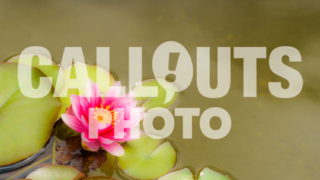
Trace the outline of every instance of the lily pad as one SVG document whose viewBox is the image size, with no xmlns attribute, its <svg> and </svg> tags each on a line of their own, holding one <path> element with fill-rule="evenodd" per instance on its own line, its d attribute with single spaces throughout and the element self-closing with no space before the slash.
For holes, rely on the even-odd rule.
<svg viewBox="0 0 320 180">
<path fill-rule="evenodd" d="M 116 180 L 114 178 L 101 176 L 95 176 L 93 177 L 89 177 L 82 180 Z"/>
<path fill-rule="evenodd" d="M 191 172 L 189 168 L 185 168 L 183 169 L 169 173 L 159 178 L 158 180 L 194 180 L 194 176 L 192 172 Z"/>
<path fill-rule="evenodd" d="M 19 56 L 15 56 L 7 60 L 7 62 L 17 63 L 28 64 L 28 61 L 31 56 L 32 58 L 31 66 L 37 68 L 48 77 L 52 77 L 52 84 L 55 88 L 56 92 L 60 92 L 62 90 L 63 86 L 63 84 L 59 85 L 61 86 L 56 86 L 58 77 L 61 76 L 63 81 L 64 83 L 64 76 L 63 74 L 59 74 L 60 68 L 57 64 L 47 57 L 40 55 L 22 55 L 24 56 L 17 55 Z M 39 56 L 44 62 L 45 60 L 47 64 L 52 63 L 52 65 L 39 65 Z"/>
<path fill-rule="evenodd" d="M 136 179 L 153 179 L 158 178 L 163 175 L 169 172 L 174 166 L 176 162 L 177 153 L 170 143 L 168 142 L 161 144 L 161 140 L 157 139 L 152 139 L 146 135 L 142 135 L 139 139 L 131 141 L 126 142 L 123 146 L 126 155 L 118 157 L 118 167 L 127 175 Z"/>
<path fill-rule="evenodd" d="M 1 86 L 0 91 L 0 144 L 3 146 L 0 149 L 0 166 L 3 166 L 15 163 L 24 159 L 40 151 L 49 139 L 50 137 L 53 126 L 60 110 L 61 104 L 59 98 L 53 97 L 53 89 L 48 79 L 43 80 L 51 90 L 47 95 L 41 98 L 30 98 L 23 95 L 19 87 L 18 78 L 18 71 L 17 73 L 18 64 L 14 63 L 0 63 L 0 82 Z M 40 77 L 45 76 L 42 72 L 35 68 L 25 65 L 21 65 L 21 68 L 32 68 L 32 84 L 38 88 Z"/>
<path fill-rule="evenodd" d="M 94 82 L 98 84 L 99 87 L 101 92 L 107 92 L 111 85 L 114 84 L 115 80 L 113 76 L 108 72 L 106 71 L 101 67 L 93 65 L 89 65 L 81 63 L 77 63 L 67 67 L 64 71 L 65 78 L 68 79 L 75 79 L 77 78 L 75 68 L 84 69 L 84 67 L 87 69 L 88 75 L 90 79 Z M 67 107 L 71 106 L 70 96 L 71 94 L 75 94 L 80 95 L 78 89 L 70 89 L 70 83 L 66 80 L 65 83 L 63 90 L 60 92 L 65 94 L 67 91 L 67 96 L 65 97 L 61 97 L 61 98 L 63 105 L 63 111 L 65 111 Z M 86 84 L 88 80 L 88 79 L 81 79 L 81 81 L 79 85 L 84 92 L 86 88 Z M 97 82 L 97 73 L 101 74 L 100 75 L 99 79 L 105 79 L 106 81 L 109 77 L 109 80 L 110 84 L 109 85 L 103 82 Z M 70 77 L 66 76 L 70 75 Z M 83 95 L 85 94 L 80 94 Z"/>
<path fill-rule="evenodd" d="M 177 88 L 167 82 L 166 80 L 162 79 L 151 79 L 143 81 L 134 87 L 133 91 L 136 97 L 134 98 L 138 101 L 141 102 L 143 107 L 144 107 L 148 110 L 152 108 L 159 107 L 167 108 L 173 105 L 178 99 L 179 93 L 177 93 Z M 158 87 L 158 97 L 142 97 L 146 94 L 148 94 L 144 88 L 142 88 L 146 86 L 147 87 L 149 86 Z M 169 100 L 166 99 L 169 98 Z"/>
<path fill-rule="evenodd" d="M 207 167 L 205 167 L 200 173 L 198 179 L 199 180 L 233 180 L 227 176 L 229 175 L 225 175 L 216 171 L 213 170 Z"/>
<path fill-rule="evenodd" d="M 81 172 L 76 169 L 69 166 L 55 165 L 50 165 L 38 169 L 29 174 L 26 178 L 28 178 L 34 180 L 79 180 L 85 178 L 86 176 L 85 174 Z"/>
</svg>

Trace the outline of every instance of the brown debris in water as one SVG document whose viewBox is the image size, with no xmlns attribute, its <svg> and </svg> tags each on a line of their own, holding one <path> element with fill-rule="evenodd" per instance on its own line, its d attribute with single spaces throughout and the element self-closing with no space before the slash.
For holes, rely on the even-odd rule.
<svg viewBox="0 0 320 180">
<path fill-rule="evenodd" d="M 106 153 L 104 150 L 100 149 L 96 152 L 92 152 L 82 149 L 81 143 L 81 139 L 80 135 L 75 137 L 71 137 L 65 140 L 61 141 L 61 142 L 56 148 L 56 158 L 57 164 L 62 165 L 68 165 L 77 168 L 79 171 L 87 173 L 92 170 L 94 170 L 100 167 L 106 162 L 107 158 Z"/>
</svg>

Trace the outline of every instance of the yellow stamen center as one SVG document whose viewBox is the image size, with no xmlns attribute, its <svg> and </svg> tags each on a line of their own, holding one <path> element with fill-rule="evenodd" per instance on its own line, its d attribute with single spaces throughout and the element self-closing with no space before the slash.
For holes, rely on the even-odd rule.
<svg viewBox="0 0 320 180">
<path fill-rule="evenodd" d="M 105 108 L 104 109 L 102 105 L 101 108 L 96 107 L 96 109 L 94 111 L 94 117 L 92 117 L 98 121 L 98 123 L 110 124 L 115 125 L 115 124 L 117 121 L 117 112 L 113 111 L 115 110 L 109 110 L 110 106 L 108 106 Z"/>
</svg>

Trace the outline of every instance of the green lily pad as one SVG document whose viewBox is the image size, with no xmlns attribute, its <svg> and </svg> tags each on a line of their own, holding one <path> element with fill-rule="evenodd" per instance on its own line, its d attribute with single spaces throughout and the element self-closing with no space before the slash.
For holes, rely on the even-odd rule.
<svg viewBox="0 0 320 180">
<path fill-rule="evenodd" d="M 191 172 L 189 168 L 185 168 L 183 169 L 169 173 L 159 178 L 158 180 L 194 180 L 194 176 L 192 172 Z"/>
<path fill-rule="evenodd" d="M 199 180 L 233 180 L 227 176 L 229 175 L 225 175 L 216 171 L 213 170 L 207 167 L 205 167 L 200 173 L 198 179 Z"/>
<path fill-rule="evenodd" d="M 9 62 L 16 63 L 29 64 L 27 63 L 30 57 L 33 56 L 31 64 L 31 66 L 37 68 L 48 77 L 52 77 L 52 84 L 55 88 L 56 92 L 60 92 L 63 88 L 63 84 L 56 86 L 58 77 L 60 76 L 63 77 L 59 79 L 62 79 L 64 82 L 64 76 L 63 74 L 59 74 L 60 68 L 57 64 L 47 57 L 40 55 L 25 55 L 21 56 L 19 55 L 13 57 L 6 61 Z M 45 61 L 49 64 L 50 63 L 52 63 L 52 65 L 39 65 L 39 57 L 41 57 L 41 59 Z M 20 57 L 20 61 L 19 59 Z"/>
<path fill-rule="evenodd" d="M 106 71 L 101 67 L 93 65 L 89 65 L 81 63 L 77 63 L 70 66 L 68 66 L 64 71 L 65 78 L 75 79 L 77 78 L 75 68 L 77 68 L 81 69 L 85 66 L 87 70 L 89 78 L 94 82 L 97 82 L 97 73 L 101 74 L 100 78 L 103 79 L 109 79 L 110 84 L 109 85 L 105 83 L 101 82 L 97 83 L 99 87 L 101 92 L 107 92 L 111 85 L 114 84 L 115 80 L 113 76 L 108 72 Z M 66 80 L 64 87 L 61 93 L 66 93 L 67 90 L 67 96 L 65 97 L 60 97 L 63 105 L 63 111 L 65 111 L 67 107 L 71 106 L 70 96 L 71 94 L 75 94 L 79 95 L 78 89 L 70 89 L 70 83 Z M 82 79 L 81 84 L 78 86 L 81 86 L 81 89 L 85 91 L 86 87 L 87 79 Z M 70 75 L 70 78 L 65 76 Z M 80 95 L 84 95 L 83 93 Z"/>
<path fill-rule="evenodd" d="M 89 177 L 82 180 L 116 180 L 114 178 L 102 176 L 95 176 L 93 177 Z"/>
<path fill-rule="evenodd" d="M 24 159 L 40 151 L 46 143 L 50 137 L 53 126 L 60 110 L 61 104 L 59 98 L 53 97 L 53 89 L 48 79 L 44 81 L 51 90 L 47 95 L 41 98 L 30 98 L 23 95 L 19 87 L 18 80 L 18 71 L 17 73 L 18 64 L 14 63 L 0 63 L 0 82 L 1 86 L 0 91 L 0 143 L 2 146 L 0 149 L 0 166 L 3 166 L 15 163 Z M 21 68 L 32 68 L 32 84 L 36 87 L 38 87 L 40 77 L 45 75 L 37 69 L 29 66 L 20 64 Z"/>
<path fill-rule="evenodd" d="M 142 102 L 142 106 L 146 108 L 148 110 L 156 107 L 160 107 L 167 108 L 173 105 L 178 99 L 179 94 L 177 92 L 177 88 L 167 82 L 166 80 L 162 79 L 157 79 L 159 80 L 153 79 L 143 81 L 134 87 L 133 91 L 136 97 L 135 97 L 137 101 Z M 150 86 L 158 87 L 158 97 L 142 97 L 146 94 L 148 94 L 145 89 L 141 88 L 143 87 L 147 87 Z M 167 98 L 169 98 L 170 99 L 168 101 Z"/>
<path fill-rule="evenodd" d="M 85 178 L 86 176 L 85 174 L 81 172 L 76 169 L 69 166 L 57 165 L 50 165 L 38 169 L 30 173 L 26 178 L 28 178 L 34 180 L 79 180 Z"/>
<path fill-rule="evenodd" d="M 126 142 L 123 146 L 125 151 L 125 155 L 117 158 L 118 162 L 118 167 L 127 175 L 136 179 L 154 179 L 159 177 L 169 172 L 174 166 L 176 162 L 177 153 L 170 143 L 168 142 L 161 144 L 161 140 L 157 139 L 152 139 L 146 135 L 142 135 L 139 139 L 131 141 Z"/>
</svg>

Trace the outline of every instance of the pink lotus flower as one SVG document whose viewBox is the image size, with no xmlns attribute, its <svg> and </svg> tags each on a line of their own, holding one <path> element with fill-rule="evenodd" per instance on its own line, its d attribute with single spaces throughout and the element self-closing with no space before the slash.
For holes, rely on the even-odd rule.
<svg viewBox="0 0 320 180">
<path fill-rule="evenodd" d="M 110 153 L 116 156 L 120 156 L 124 155 L 124 150 L 118 142 L 122 142 L 132 140 L 139 137 L 133 137 L 130 134 L 130 128 L 137 127 L 144 116 L 144 108 L 138 108 L 139 111 L 131 111 L 132 107 L 137 109 L 137 102 L 133 97 L 128 94 L 120 98 L 120 82 L 116 82 L 108 91 L 102 99 L 99 88 L 96 84 L 91 82 L 87 84 L 86 96 L 70 95 L 71 102 L 71 106 L 67 109 L 66 113 L 61 115 L 62 120 L 71 128 L 81 133 L 82 143 L 84 149 L 92 151 L 96 151 L 99 150 L 100 146 Z M 91 126 L 90 121 L 92 120 L 96 120 L 97 138 L 89 138 L 89 130 Z M 114 127 L 123 127 L 121 131 L 120 129 Z"/>
</svg>

